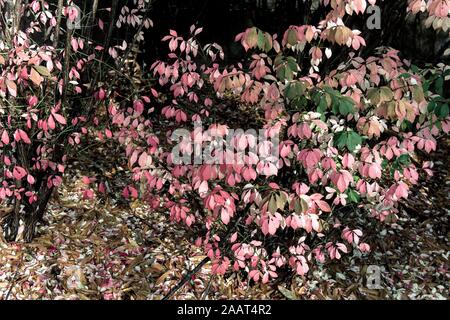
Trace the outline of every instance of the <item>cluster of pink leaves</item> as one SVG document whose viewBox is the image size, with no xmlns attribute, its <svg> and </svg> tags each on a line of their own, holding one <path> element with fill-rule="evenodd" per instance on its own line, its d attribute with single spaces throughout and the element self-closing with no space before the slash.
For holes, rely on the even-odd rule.
<svg viewBox="0 0 450 320">
<path fill-rule="evenodd" d="M 299 275 L 305 275 L 313 264 L 338 259 L 354 250 L 370 252 L 370 245 L 362 241 L 364 226 L 356 226 L 342 214 L 347 208 L 358 208 L 382 221 L 397 214 L 399 201 L 408 197 L 410 187 L 418 182 L 419 177 L 432 174 L 430 162 L 408 161 L 398 167 L 398 161 L 404 156 L 414 160 L 417 149 L 427 153 L 436 149 L 436 137 L 450 130 L 450 119 L 440 119 L 427 112 L 427 92 L 422 92 L 421 77 L 410 72 L 408 61 L 402 61 L 395 50 L 387 49 L 379 55 L 363 59 L 350 53 L 349 61 L 324 76 L 320 74 L 320 64 L 331 57 L 333 43 L 357 50 L 366 43 L 358 30 L 352 30 L 344 25 L 342 18 L 345 14 L 362 14 L 366 7 L 366 1 L 323 1 L 333 9 L 320 26 L 291 26 L 279 43 L 276 36 L 251 27 L 236 37 L 246 51 L 250 51 L 249 62 L 223 67 L 223 52 L 218 44 L 200 45 L 197 39 L 203 29 L 192 26 L 189 39 L 185 39 L 173 30 L 163 40 L 169 43 L 168 61 L 157 61 L 150 67 L 159 84 L 152 89 L 151 96 L 138 97 L 132 108 L 122 109 L 112 103 L 110 109 L 114 124 L 118 126 L 117 136 L 126 147 L 135 181 L 140 185 L 142 195 L 155 209 L 166 208 L 172 220 L 185 224 L 200 234 L 195 243 L 203 248 L 212 261 L 214 273 L 244 270 L 252 280 L 267 282 L 277 277 L 277 269 L 289 267 Z M 280 161 L 269 169 L 250 156 L 240 165 L 174 165 L 170 153 L 173 143 L 169 138 L 172 129 L 189 127 L 190 121 L 202 120 L 210 130 L 225 136 L 232 125 L 224 119 L 219 122 L 211 117 L 215 109 L 233 99 L 244 105 L 249 105 L 263 120 L 261 127 L 267 136 L 281 134 Z M 340 147 L 336 136 L 353 133 L 363 138 L 353 147 Z M 234 140 L 233 149 L 239 154 L 255 141 L 244 134 Z M 351 112 L 331 112 L 335 99 L 343 99 L 353 106 Z M 309 55 L 311 64 L 304 69 L 291 53 Z M 300 97 L 308 101 L 308 107 L 298 110 L 292 106 L 294 99 Z M 210 139 L 193 129 L 190 136 L 207 143 Z M 162 123 L 166 131 L 157 133 L 153 123 Z M 317 113 L 316 95 L 325 109 Z M 406 131 L 402 126 L 404 120 L 413 124 Z M 193 151 L 189 141 L 183 147 L 186 152 Z M 166 95 L 164 104 L 160 107 L 161 95 Z M 288 90 L 295 87 L 293 96 Z"/>
<path fill-rule="evenodd" d="M 442 30 L 446 33 L 450 28 L 450 0 L 408 0 L 408 10 L 415 14 L 422 12 L 428 12 L 428 17 L 425 23 L 426 26 L 431 27 L 436 30 Z"/>
<path fill-rule="evenodd" d="M 156 61 L 150 68 L 156 80 L 152 88 L 133 93 L 131 104 L 116 98 L 121 95 L 106 85 L 95 92 L 96 103 L 107 106 L 111 127 L 93 119 L 99 140 L 113 138 L 124 146 L 133 183 L 124 187 L 123 196 L 127 198 L 143 198 L 156 210 L 165 210 L 172 220 L 187 225 L 200 235 L 195 242 L 212 260 L 214 273 L 244 270 L 252 280 L 267 282 L 277 277 L 279 269 L 290 268 L 299 275 L 305 275 L 313 264 L 339 259 L 353 250 L 368 252 L 370 247 L 363 239 L 363 227 L 345 219 L 345 210 L 358 208 L 383 221 L 397 213 L 398 201 L 408 197 L 409 189 L 423 175 L 431 174 L 432 163 L 408 161 L 398 165 L 400 158 L 414 159 L 417 149 L 428 153 L 436 149 L 436 136 L 449 131 L 450 121 L 427 113 L 427 93 L 421 90 L 421 77 L 410 73 L 408 61 L 402 61 L 395 50 L 387 49 L 379 55 L 363 59 L 351 53 L 347 62 L 323 76 L 320 67 L 330 59 L 335 45 L 357 50 L 366 45 L 358 30 L 352 30 L 343 23 L 346 14 L 363 14 L 368 4 L 363 0 L 326 0 L 321 3 L 331 9 L 320 25 L 290 26 L 281 39 L 255 28 L 249 28 L 236 37 L 248 54 L 248 61 L 228 66 L 223 66 L 224 53 L 218 44 L 201 45 L 197 39 L 203 29 L 192 26 L 189 39 L 185 39 L 172 29 L 165 38 L 170 50 L 167 61 Z M 16 33 L 10 46 L 1 43 L 0 68 L 0 92 L 10 103 L 1 123 L 2 157 L 5 167 L 0 197 L 21 197 L 26 194 L 32 202 L 36 199 L 35 191 L 27 191 L 19 181 L 26 180 L 30 186 L 34 183 L 33 170 L 50 170 L 47 183 L 53 187 L 60 184 L 65 165 L 53 161 L 50 141 L 69 124 L 76 126 L 89 120 L 80 115 L 69 120 L 60 102 L 47 96 L 46 86 L 53 84 L 61 96 L 65 89 L 74 94 L 84 93 L 81 74 L 102 55 L 104 48 L 79 37 L 72 37 L 70 43 L 73 54 L 68 76 L 64 75 L 61 52 L 56 48 L 31 44 L 30 34 L 55 25 L 55 18 L 44 1 L 32 1 L 29 7 L 39 19 L 25 31 Z M 232 165 L 175 165 L 171 153 L 173 143 L 169 138 L 172 130 L 189 127 L 192 122 L 199 120 L 223 137 L 233 125 L 224 119 L 214 120 L 219 107 L 233 102 L 248 106 L 262 122 L 257 129 L 262 129 L 266 137 L 281 136 L 278 163 L 260 161 L 251 155 L 245 156 L 243 163 Z M 136 8 L 122 7 L 116 26 L 126 25 L 137 28 L 134 44 L 144 39 L 140 26 L 151 27 L 151 21 L 144 16 L 145 1 L 135 1 Z M 21 168 L 16 157 L 18 146 L 32 144 L 39 158 L 33 159 L 33 168 Z M 232 142 L 237 155 L 258 143 L 243 133 Z M 118 66 L 122 66 L 121 54 L 129 51 L 129 43 L 125 41 L 107 49 Z M 448 9 L 448 1 L 427 1 L 430 17 L 444 19 L 442 5 Z M 80 136 L 87 133 L 87 127 L 81 126 L 67 137 L 70 144 L 81 144 Z M 212 137 L 192 129 L 191 137 L 209 143 Z M 98 190 L 105 193 L 105 185 L 96 179 L 84 177 L 86 186 L 98 181 Z M 264 141 L 256 147 L 266 153 L 274 146 Z M 68 8 L 63 12 L 70 21 L 77 18 Z M 307 57 L 308 65 L 299 65 L 298 55 Z M 418 12 L 417 1 L 410 1 L 411 11 Z M 94 197 L 93 189 L 86 189 L 85 198 Z M 401 126 L 405 120 L 413 124 L 407 129 Z M 190 151 L 191 145 L 186 143 L 184 151 Z M 303 107 L 297 107 L 298 100 L 303 100 Z M 103 20 L 97 23 L 103 31 Z"/>
<path fill-rule="evenodd" d="M 38 198 L 33 187 L 35 180 L 34 175 L 40 172 L 48 172 L 46 183 L 48 187 L 61 185 L 61 176 L 64 171 L 64 157 L 61 163 L 54 160 L 52 156 L 54 146 L 52 142 L 57 134 L 61 132 L 68 125 L 59 101 L 52 100 L 53 105 L 47 105 L 51 100 L 44 97 L 42 88 L 47 85 L 56 87 L 56 92 L 62 93 L 63 88 L 62 69 L 60 58 L 52 47 L 33 44 L 30 37 L 41 29 L 38 24 L 33 23 L 25 32 L 21 31 L 14 35 L 11 43 L 1 42 L 2 49 L 0 57 L 0 94 L 2 98 L 1 143 L 1 159 L 3 166 L 3 173 L 2 186 L 0 190 L 0 198 L 4 200 L 10 197 L 21 198 L 26 196 L 30 204 Z M 35 156 L 31 161 L 31 165 L 20 160 L 20 156 L 27 157 L 25 153 L 19 152 L 21 148 L 33 148 Z M 34 2 L 30 4 L 32 11 L 39 13 L 40 8 Z M 69 139 L 72 144 L 80 140 L 75 132 Z M 72 124 L 84 122 L 84 118 L 73 118 Z M 51 23 L 47 19 L 45 23 Z"/>
<path fill-rule="evenodd" d="M 83 74 L 88 75 L 98 66 L 95 62 L 104 58 L 103 52 L 105 48 L 84 37 L 83 33 L 72 32 L 69 36 L 70 49 L 65 47 L 65 37 L 68 30 L 60 29 L 59 41 L 55 41 L 58 19 L 57 9 L 53 9 L 47 2 L 35 0 L 21 3 L 16 18 L 27 19 L 28 26 L 22 30 L 13 27 L 3 30 L 5 37 L 0 42 L 0 87 L 2 119 L 0 123 L 1 139 L 1 160 L 4 166 L 2 184 L 0 191 L 0 200 L 7 200 L 11 198 L 21 199 L 26 196 L 30 204 L 38 199 L 38 190 L 34 186 L 36 175 L 43 175 L 48 189 L 61 185 L 67 157 L 76 156 L 76 146 L 90 141 L 81 139 L 88 134 L 90 125 L 99 126 L 99 119 L 91 116 L 91 110 L 102 104 L 109 92 L 103 88 L 94 93 L 94 99 L 88 98 L 96 88 L 91 88 L 82 80 Z M 152 26 L 152 21 L 144 15 L 148 7 L 148 1 L 134 0 L 132 8 L 125 6 L 121 7 L 117 22 L 111 21 L 118 28 L 124 25 L 135 28 Z M 65 21 L 75 23 L 80 13 L 74 8 L 72 0 L 63 1 L 61 26 Z M 84 180 L 86 187 L 84 196 L 91 199 L 95 192 L 88 186 L 98 181 L 98 191 L 105 192 L 105 184 L 93 178 Z M 122 43 L 109 47 L 109 54 L 114 58 L 118 56 L 117 50 L 126 51 L 129 45 L 125 39 Z M 73 112 L 72 100 L 78 97 L 86 97 L 89 107 L 77 106 L 77 112 Z M 107 125 L 102 125 L 100 130 L 96 130 L 99 139 L 111 138 L 112 134 Z M 36 43 L 36 39 L 43 38 L 45 32 L 51 39 L 58 47 Z M 98 17 L 95 22 L 106 38 L 105 23 Z M 64 150 L 61 156 L 55 157 L 55 148 L 63 148 L 64 145 L 73 146 Z M 0 8 L 5 8 L 5 3 L 0 2 Z M 141 30 L 136 37 L 140 40 Z M 136 190 L 130 189 L 131 195 Z M 24 148 L 28 153 L 23 153 Z"/>
</svg>

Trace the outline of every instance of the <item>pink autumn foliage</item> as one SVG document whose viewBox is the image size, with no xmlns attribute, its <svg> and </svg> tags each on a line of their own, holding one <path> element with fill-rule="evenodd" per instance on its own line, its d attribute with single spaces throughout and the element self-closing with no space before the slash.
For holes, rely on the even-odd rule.
<svg viewBox="0 0 450 320">
<path fill-rule="evenodd" d="M 8 240 L 14 240 L 17 235 L 19 219 L 25 222 L 25 240 L 29 241 L 33 238 L 36 221 L 42 218 L 48 200 L 53 190 L 61 185 L 68 160 L 77 157 L 78 146 L 91 141 L 87 136 L 93 131 L 99 139 L 112 138 L 112 132 L 103 125 L 99 125 L 99 120 L 93 116 L 95 110 L 106 97 L 107 91 L 95 83 L 93 87 L 84 82 L 97 66 L 93 62 L 102 60 L 104 48 L 100 46 L 95 46 L 78 31 L 67 30 L 66 24 L 75 23 L 80 13 L 75 8 L 71 0 L 63 1 L 61 11 L 46 1 L 17 1 L 14 13 L 4 1 L 0 1 L 0 11 L 3 17 L 13 14 L 21 29 L 9 24 L 0 26 L 0 109 L 2 116 L 0 123 L 1 140 L 0 145 L 0 160 L 2 164 L 2 177 L 0 191 L 0 202 L 5 205 L 14 205 L 17 209 L 22 208 L 15 217 L 10 216 L 4 222 L 3 229 Z M 125 23 L 134 26 L 150 27 L 152 21 L 142 16 L 147 7 L 144 1 L 134 1 L 135 8 L 131 9 L 123 7 L 119 18 L 123 19 L 128 16 Z M 95 193 L 91 186 L 94 180 L 86 180 L 82 198 L 94 199 Z M 105 190 L 103 182 L 99 181 L 99 191 Z M 130 194 L 137 197 L 137 193 L 130 189 Z M 66 37 L 71 46 L 66 46 Z M 101 130 L 91 129 L 98 126 Z"/>
<path fill-rule="evenodd" d="M 381 221 L 393 221 L 398 216 L 398 204 L 409 196 L 411 188 L 423 177 L 432 174 L 430 163 L 418 164 L 416 150 L 428 153 L 436 150 L 437 138 L 448 132 L 449 116 L 439 117 L 426 109 L 431 93 L 422 90 L 422 77 L 411 70 L 409 62 L 402 60 L 396 50 L 384 48 L 376 55 L 363 59 L 355 53 L 366 44 L 359 31 L 345 26 L 342 17 L 362 13 L 376 1 L 354 0 L 320 1 L 331 10 L 325 21 L 317 26 L 292 26 L 280 37 L 252 27 L 235 36 L 248 56 L 248 60 L 232 65 L 223 65 L 224 52 L 217 43 L 200 45 L 199 38 L 203 29 L 192 26 L 187 37 L 171 29 L 162 40 L 170 47 L 167 59 L 154 62 L 150 69 L 155 79 L 152 94 L 155 99 L 136 110 L 122 108 L 112 99 L 110 110 L 116 128 L 115 135 L 126 147 L 131 163 L 136 163 L 139 153 L 154 158 L 150 165 L 133 167 L 134 179 L 148 184 L 141 196 L 154 204 L 156 198 L 161 198 L 173 221 L 182 223 L 198 235 L 195 244 L 203 249 L 212 262 L 212 270 L 216 273 L 244 272 L 253 281 L 266 283 L 278 277 L 279 270 L 286 269 L 304 277 L 314 265 L 342 259 L 353 252 L 368 253 L 371 245 L 363 241 L 366 225 L 358 225 L 348 212 L 357 210 Z M 183 152 L 194 152 L 194 141 L 210 142 L 212 138 L 189 123 L 201 120 L 205 131 L 210 128 L 223 138 L 237 124 L 215 115 L 231 111 L 231 101 L 251 107 L 253 117 L 263 120 L 256 129 L 262 129 L 265 137 L 280 136 L 278 161 L 274 164 L 247 154 L 239 164 L 174 164 L 171 150 L 175 143 L 170 138 L 172 131 L 181 128 L 189 134 L 179 145 Z M 270 143 L 254 141 L 243 133 L 230 142 L 235 154 L 216 153 L 218 157 L 236 156 L 251 146 L 267 153 L 273 147 Z M 337 44 L 351 49 L 347 62 L 323 75 L 320 66 L 330 58 L 331 49 Z M 155 123 L 164 123 L 167 133 L 157 134 L 148 119 Z M 140 128 L 138 140 L 134 132 L 136 119 Z M 306 57 L 306 65 L 300 65 L 299 55 Z M 167 95 L 162 104 L 159 98 L 160 94 Z M 148 110 L 149 117 L 143 117 L 142 110 Z M 302 100 L 302 109 L 297 108 L 297 101 Z M 436 16 L 432 9 L 429 16 Z"/>
<path fill-rule="evenodd" d="M 0 41 L 0 100 L 7 101 L 0 124 L 3 173 L 0 190 L 0 200 L 6 202 L 26 200 L 29 204 L 39 201 L 43 189 L 51 190 L 61 184 L 68 157 L 76 155 L 77 146 L 88 144 L 90 139 L 105 143 L 115 143 L 121 146 L 123 163 L 118 164 L 127 170 L 129 179 L 121 187 L 122 196 L 129 201 L 140 199 L 148 203 L 151 210 L 162 210 L 171 221 L 190 229 L 196 236 L 194 244 L 202 248 L 216 274 L 243 273 L 253 281 L 267 283 L 278 277 L 280 270 L 287 270 L 303 277 L 318 264 L 343 259 L 348 255 L 371 252 L 364 233 L 368 227 L 351 218 L 353 213 L 364 214 L 384 222 L 397 219 L 399 202 L 407 199 L 413 186 L 422 178 L 432 174 L 432 162 L 417 160 L 417 152 L 428 154 L 436 149 L 438 138 L 450 131 L 450 118 L 426 108 L 435 94 L 422 88 L 423 77 L 393 48 L 380 48 L 377 54 L 364 58 L 358 52 L 367 45 L 360 31 L 345 25 L 347 15 L 362 15 L 376 0 L 321 0 L 319 4 L 329 9 L 328 15 L 317 25 L 290 26 L 283 34 L 273 35 L 252 26 L 235 37 L 245 50 L 247 59 L 226 66 L 224 52 L 218 43 L 200 43 L 202 28 L 192 25 L 187 36 L 171 29 L 161 40 L 168 45 L 169 52 L 166 59 L 155 61 L 145 72 L 151 75 L 142 86 L 121 86 L 118 77 L 130 52 L 143 42 L 143 29 L 153 25 L 146 13 L 148 1 L 132 0 L 133 7 L 122 6 L 112 27 L 136 31 L 132 38 L 102 47 L 76 33 L 68 36 L 68 46 L 56 41 L 57 47 L 34 44 L 32 35 L 56 26 L 56 15 L 47 2 L 34 0 L 23 6 L 40 19 L 24 30 L 14 33 L 10 43 Z M 193 142 L 212 143 L 211 132 L 223 137 L 240 125 L 245 132 L 226 142 L 232 151 L 218 151 L 213 155 L 221 159 L 239 157 L 242 161 L 224 164 L 195 163 L 179 164 L 174 160 L 172 132 L 183 129 L 187 137 L 178 143 L 181 152 L 190 154 L 195 151 Z M 427 23 L 440 30 L 448 26 L 449 1 L 435 0 L 411 0 L 408 8 L 413 14 L 428 11 Z M 84 199 L 93 199 L 97 189 L 102 195 L 109 191 L 103 178 L 86 177 L 82 178 Z M 93 83 L 83 83 L 97 74 L 93 66 L 106 55 L 112 58 L 114 66 L 106 78 Z M 339 49 L 350 51 L 340 65 L 325 72 L 323 67 Z M 64 1 L 63 19 L 74 22 L 78 14 Z M 260 141 L 245 133 L 246 129 L 261 130 L 266 140 Z M 247 151 L 253 148 L 266 156 L 278 151 L 277 159 L 265 159 Z M 96 116 L 96 109 L 108 111 L 104 119 Z M 76 103 L 83 99 L 90 101 L 85 110 Z M 203 125 L 202 131 L 193 124 L 200 119 Z M 25 149 L 30 152 L 24 164 L 22 154 Z M 102 20 L 98 27 L 104 33 L 107 27 Z M 280 137 L 279 146 L 271 142 L 273 137 Z"/>
</svg>

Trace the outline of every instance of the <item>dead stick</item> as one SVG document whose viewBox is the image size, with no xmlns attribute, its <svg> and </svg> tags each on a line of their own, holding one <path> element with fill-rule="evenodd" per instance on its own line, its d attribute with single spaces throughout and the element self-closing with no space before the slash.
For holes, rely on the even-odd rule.
<svg viewBox="0 0 450 320">
<path fill-rule="evenodd" d="M 15 282 L 19 269 L 20 268 L 17 268 L 15 273 L 11 281 L 11 283 L 9 287 L 8 291 L 5 297 L 5 300 L 8 300 L 11 292 L 14 286 Z"/>
<path fill-rule="evenodd" d="M 170 290 L 170 292 L 165 296 L 164 296 L 162 300 L 167 300 L 182 287 L 183 287 L 185 283 L 189 281 L 193 275 L 197 273 L 210 259 L 209 257 L 205 257 L 192 271 L 188 272 L 178 284 Z M 223 238 L 226 240 L 237 227 L 242 218 L 242 216 L 240 216 L 236 221 L 232 228 L 228 229 L 228 230 Z M 242 213 L 244 213 L 249 210 L 251 204 L 247 204 L 243 210 L 242 209 Z"/>
<path fill-rule="evenodd" d="M 206 298 L 207 296 L 211 287 L 212 283 L 213 280 L 215 275 L 211 275 L 210 280 L 208 282 L 207 286 L 203 292 L 202 291 L 201 300 L 207 299 Z"/>
<path fill-rule="evenodd" d="M 13 288 L 16 281 L 17 276 L 20 268 L 20 266 L 17 266 L 17 268 L 11 281 L 11 283 L 7 293 L 4 300 L 8 300 Z M 23 254 L 21 254 L 20 263 L 22 263 L 23 259 Z"/>
<path fill-rule="evenodd" d="M 170 290 L 170 292 L 165 296 L 164 296 L 162 300 L 167 300 L 173 296 L 180 288 L 184 286 L 184 284 L 190 280 L 192 276 L 198 272 L 210 259 L 209 257 L 205 257 L 192 271 L 188 272 L 178 284 Z"/>
</svg>

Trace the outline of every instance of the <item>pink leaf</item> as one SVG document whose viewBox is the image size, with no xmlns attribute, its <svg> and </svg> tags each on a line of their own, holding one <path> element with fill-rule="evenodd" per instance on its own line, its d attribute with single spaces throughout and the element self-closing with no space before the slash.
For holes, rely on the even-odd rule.
<svg viewBox="0 0 450 320">
<path fill-rule="evenodd" d="M 67 122 L 65 118 L 61 115 L 56 113 L 52 113 L 52 114 L 56 121 L 63 125 L 65 125 Z"/>
<path fill-rule="evenodd" d="M 72 38 L 71 41 L 71 45 L 73 50 L 76 52 L 78 51 L 78 41 L 74 38 Z"/>
<path fill-rule="evenodd" d="M 348 168 L 352 168 L 353 165 L 355 161 L 354 156 L 348 153 L 346 154 L 345 154 L 342 160 L 342 163 L 344 167 Z"/>
<path fill-rule="evenodd" d="M 206 194 L 208 191 L 208 185 L 207 181 L 202 181 L 198 189 L 199 194 L 202 195 Z"/>
<path fill-rule="evenodd" d="M 106 193 L 106 187 L 105 183 L 101 182 L 100 182 L 98 186 L 98 191 L 101 193 Z"/>
<path fill-rule="evenodd" d="M 136 150 L 132 153 L 132 155 L 130 159 L 130 167 L 131 167 L 135 164 L 138 159 L 138 156 L 139 152 L 140 151 Z"/>
<path fill-rule="evenodd" d="M 323 212 L 331 212 L 331 208 L 327 202 L 322 200 L 317 200 L 319 201 L 315 201 L 316 203 Z"/>
<path fill-rule="evenodd" d="M 14 97 L 18 96 L 17 95 L 17 86 L 15 82 L 8 79 L 7 78 L 5 82 L 8 89 L 8 92 Z"/>
<path fill-rule="evenodd" d="M 35 180 L 33 176 L 28 174 L 27 177 L 27 182 L 31 185 L 35 183 Z"/>
<path fill-rule="evenodd" d="M 370 246 L 366 243 L 360 243 L 359 246 L 359 250 L 362 252 L 370 252 Z"/>
<path fill-rule="evenodd" d="M 30 76 L 29 77 L 32 82 L 38 86 L 42 83 L 44 79 L 43 78 L 34 68 L 31 68 Z"/>
<path fill-rule="evenodd" d="M 143 152 L 140 156 L 138 160 L 138 163 L 141 168 L 143 168 L 147 167 L 148 158 L 148 154 L 145 152 Z"/>
<path fill-rule="evenodd" d="M 48 126 L 50 129 L 54 130 L 56 126 L 54 119 L 52 115 L 50 115 L 47 121 L 48 125 Z"/>
<path fill-rule="evenodd" d="M 103 30 L 104 28 L 104 24 L 103 20 L 99 19 L 98 24 L 100 29 Z"/>
<path fill-rule="evenodd" d="M 26 170 L 21 167 L 17 166 L 13 168 L 13 175 L 16 180 L 20 180 L 26 176 L 27 174 Z"/>
<path fill-rule="evenodd" d="M 221 219 L 224 224 L 228 224 L 230 220 L 230 216 L 228 212 L 225 208 L 222 208 L 221 211 Z"/>
<path fill-rule="evenodd" d="M 368 173 L 370 178 L 374 179 L 381 178 L 381 168 L 379 164 L 375 163 L 374 163 L 370 165 Z"/>
<path fill-rule="evenodd" d="M 2 135 L 1 139 L 4 144 L 7 145 L 8 145 L 10 141 L 9 138 L 8 132 L 5 129 L 2 134 Z"/>
<path fill-rule="evenodd" d="M 30 144 L 31 144 L 31 141 L 28 136 L 26 132 L 20 129 L 18 129 L 18 131 L 20 138 L 25 142 L 23 143 Z"/>
<path fill-rule="evenodd" d="M 82 182 L 87 185 L 91 184 L 89 183 L 91 182 L 89 177 L 85 176 L 82 177 Z"/>
</svg>

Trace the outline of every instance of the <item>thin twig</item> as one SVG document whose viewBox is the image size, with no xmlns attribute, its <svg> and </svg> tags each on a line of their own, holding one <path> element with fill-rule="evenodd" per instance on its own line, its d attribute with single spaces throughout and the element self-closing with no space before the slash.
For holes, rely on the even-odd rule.
<svg viewBox="0 0 450 320">
<path fill-rule="evenodd" d="M 170 292 L 161 300 L 167 300 L 175 294 L 180 288 L 184 286 L 184 284 L 190 280 L 192 276 L 198 272 L 210 259 L 209 257 L 205 257 L 193 270 L 187 273 L 185 277 L 174 287 L 170 290 Z M 240 215 L 238 219 L 237 219 L 232 227 L 228 229 L 223 238 L 223 239 L 227 240 L 230 235 L 235 231 L 239 224 L 242 219 L 242 215 Z M 242 209 L 240 213 L 244 213 L 248 211 L 251 205 L 247 204 L 244 209 Z"/>
<path fill-rule="evenodd" d="M 16 270 L 10 284 L 10 286 L 4 300 L 8 300 L 13 288 L 15 284 L 18 273 L 19 273 L 20 265 L 19 265 Z M 21 254 L 20 264 L 22 263 L 23 258 L 23 254 Z"/>
<path fill-rule="evenodd" d="M 188 272 L 178 284 L 170 290 L 170 292 L 165 296 L 164 296 L 162 300 L 167 300 L 173 296 L 180 288 L 184 286 L 185 283 L 189 281 L 194 274 L 195 274 L 202 269 L 201 268 L 211 259 L 209 257 L 205 257 L 192 271 Z"/>
<path fill-rule="evenodd" d="M 58 44 L 60 31 L 62 16 L 63 4 L 63 0 L 58 0 L 57 18 L 57 22 L 54 35 L 53 43 L 53 47 L 56 48 L 57 48 Z"/>
<path fill-rule="evenodd" d="M 212 281 L 215 277 L 215 275 L 211 275 L 211 276 L 208 282 L 207 286 L 203 292 L 202 291 L 201 300 L 207 299 L 206 298 L 207 296 L 211 287 L 212 283 Z"/>
</svg>

